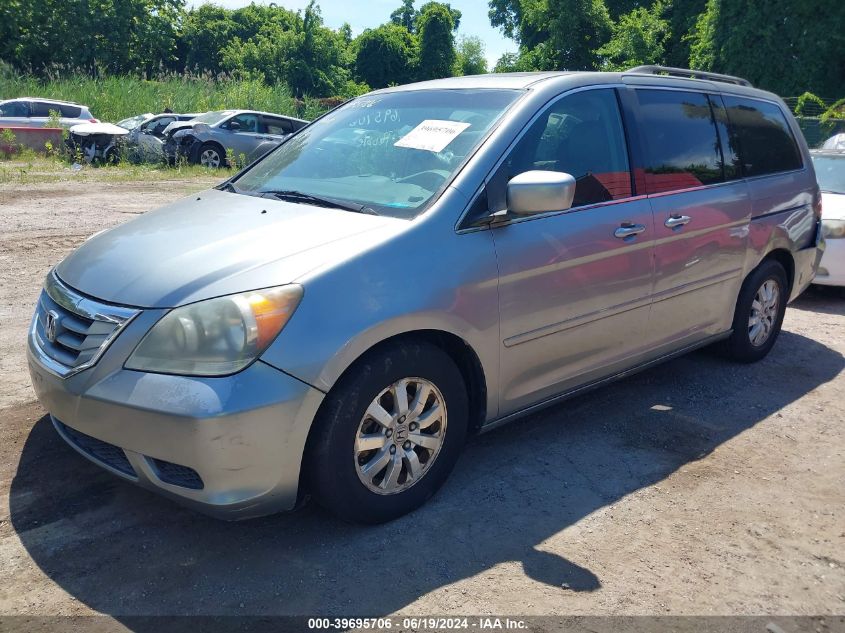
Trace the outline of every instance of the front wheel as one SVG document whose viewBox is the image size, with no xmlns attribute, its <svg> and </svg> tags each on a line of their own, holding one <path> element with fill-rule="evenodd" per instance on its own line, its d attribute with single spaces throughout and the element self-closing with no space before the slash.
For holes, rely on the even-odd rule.
<svg viewBox="0 0 845 633">
<path fill-rule="evenodd" d="M 462 375 L 453 361 L 443 350 L 425 342 L 401 342 L 368 356 L 354 366 L 329 394 L 318 416 L 306 459 L 309 486 L 316 500 L 341 518 L 358 523 L 380 523 L 394 519 L 419 507 L 439 489 L 455 465 L 467 433 L 468 399 Z"/>
<path fill-rule="evenodd" d="M 217 169 L 224 166 L 224 158 L 219 147 L 212 143 L 207 143 L 202 145 L 199 152 L 199 163 L 204 167 Z"/>
<path fill-rule="evenodd" d="M 781 264 L 773 260 L 766 260 L 746 278 L 740 291 L 735 311 L 732 336 L 725 342 L 725 348 L 729 356 L 736 361 L 749 363 L 758 361 L 765 357 L 773 346 L 780 332 L 789 292 L 786 272 Z"/>
</svg>

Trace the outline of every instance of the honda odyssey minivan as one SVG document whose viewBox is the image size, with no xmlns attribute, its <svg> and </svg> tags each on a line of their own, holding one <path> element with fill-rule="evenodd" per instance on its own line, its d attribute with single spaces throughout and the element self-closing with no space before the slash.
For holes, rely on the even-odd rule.
<svg viewBox="0 0 845 633">
<path fill-rule="evenodd" d="M 62 438 L 83 455 L 116 475 L 219 517 L 240 519 L 292 508 L 307 495 L 348 521 L 388 521 L 422 505 L 446 480 L 468 435 L 495 427 L 584 390 L 700 347 L 717 343 L 735 361 L 750 362 L 764 358 L 778 338 L 786 305 L 811 283 L 823 248 L 819 230 L 820 194 L 806 145 L 782 100 L 735 77 L 642 66 L 625 73 L 531 73 L 452 78 L 380 90 L 349 101 L 315 121 L 228 181 L 90 238 L 49 273 L 33 319 L 28 347 L 33 386 Z"/>
</svg>

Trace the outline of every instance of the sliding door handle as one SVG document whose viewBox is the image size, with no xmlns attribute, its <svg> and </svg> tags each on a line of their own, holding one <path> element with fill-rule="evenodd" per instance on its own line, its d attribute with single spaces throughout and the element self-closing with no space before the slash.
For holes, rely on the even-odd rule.
<svg viewBox="0 0 845 633">
<path fill-rule="evenodd" d="M 672 229 L 680 227 L 685 225 L 691 221 L 691 217 L 685 215 L 673 214 L 664 222 L 664 226 Z"/>
<path fill-rule="evenodd" d="M 646 229 L 645 225 L 639 224 L 634 224 L 626 222 L 621 225 L 620 227 L 615 230 L 614 235 L 616 238 L 623 239 L 635 236 L 645 231 Z"/>
</svg>

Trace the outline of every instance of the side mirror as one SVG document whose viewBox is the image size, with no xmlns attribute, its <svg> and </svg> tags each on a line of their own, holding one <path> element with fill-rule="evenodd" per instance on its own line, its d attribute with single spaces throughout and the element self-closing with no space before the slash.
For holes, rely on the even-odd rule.
<svg viewBox="0 0 845 633">
<path fill-rule="evenodd" d="M 241 126 L 239 122 L 237 121 L 231 121 L 229 124 L 229 129 L 233 131 L 239 131 L 241 130 Z"/>
<path fill-rule="evenodd" d="M 575 192 L 576 180 L 568 173 L 552 171 L 532 170 L 520 174 L 512 178 L 507 184 L 507 208 L 509 212 L 518 215 L 529 215 L 551 211 L 567 210 L 571 207 Z"/>
</svg>

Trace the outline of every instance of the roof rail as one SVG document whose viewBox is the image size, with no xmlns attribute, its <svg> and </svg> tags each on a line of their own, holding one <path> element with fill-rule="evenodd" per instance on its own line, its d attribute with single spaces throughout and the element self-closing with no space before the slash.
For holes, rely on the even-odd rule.
<svg viewBox="0 0 845 633">
<path fill-rule="evenodd" d="M 751 87 L 752 85 L 748 80 L 735 76 L 717 73 L 656 65 L 641 65 L 629 69 L 624 72 L 633 73 L 657 75 L 665 75 L 716 81 L 738 85 Z"/>
</svg>

